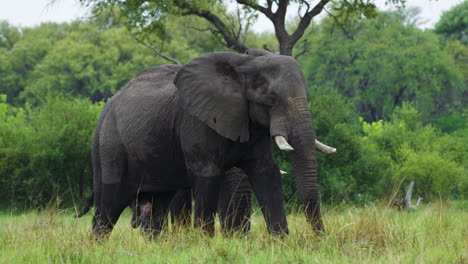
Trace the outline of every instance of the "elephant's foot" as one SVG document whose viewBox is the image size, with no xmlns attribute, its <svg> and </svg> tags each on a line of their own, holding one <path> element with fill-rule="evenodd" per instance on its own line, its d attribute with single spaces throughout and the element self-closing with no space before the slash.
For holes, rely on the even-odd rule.
<svg viewBox="0 0 468 264">
<path fill-rule="evenodd" d="M 289 234 L 289 230 L 287 226 L 274 225 L 274 226 L 269 229 L 269 231 L 271 235 L 283 237 Z"/>
<path fill-rule="evenodd" d="M 92 232 L 92 237 L 94 241 L 99 242 L 103 242 L 108 240 L 111 232 L 112 230 L 112 228 L 110 228 L 102 226 L 94 226 Z"/>
</svg>

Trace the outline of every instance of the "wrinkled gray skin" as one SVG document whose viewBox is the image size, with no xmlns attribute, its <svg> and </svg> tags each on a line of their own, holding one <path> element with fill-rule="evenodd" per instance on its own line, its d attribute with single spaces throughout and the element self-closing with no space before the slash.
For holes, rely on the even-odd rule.
<svg viewBox="0 0 468 264">
<path fill-rule="evenodd" d="M 151 193 L 152 200 L 153 228 L 157 233 L 166 221 L 169 205 L 177 190 L 193 188 L 195 203 L 195 226 L 200 227 L 209 234 L 214 233 L 214 217 L 217 210 L 222 177 L 226 169 L 236 166 L 245 171 L 263 213 L 270 233 L 288 234 L 279 169 L 273 157 L 271 139 L 275 136 L 284 136 L 294 149 L 290 154 L 296 178 L 296 185 L 307 219 L 317 231 L 322 229 L 318 191 L 314 136 L 308 105 L 308 93 L 303 74 L 297 62 L 291 57 L 253 50 L 243 54 L 223 52 L 206 54 L 181 67 L 167 65 L 144 70 L 122 90 L 111 98 L 104 108 L 97 126 L 93 142 L 93 156 L 95 213 L 92 230 L 99 239 L 110 232 L 125 207 L 135 200 L 138 193 Z"/>
<path fill-rule="evenodd" d="M 250 229 L 251 203 L 251 188 L 247 176 L 241 169 L 235 167 L 226 171 L 220 186 L 218 210 L 222 230 L 227 234 L 231 234 L 237 232 L 247 233 Z M 192 202 L 192 194 L 190 189 L 186 190 L 178 190 L 171 202 L 169 207 L 173 228 L 186 228 L 191 226 Z M 152 217 L 151 213 L 152 205 L 152 197 L 144 194 L 131 204 L 132 210 L 132 219 L 131 224 L 133 228 L 139 227 L 143 233 L 152 234 Z"/>
</svg>

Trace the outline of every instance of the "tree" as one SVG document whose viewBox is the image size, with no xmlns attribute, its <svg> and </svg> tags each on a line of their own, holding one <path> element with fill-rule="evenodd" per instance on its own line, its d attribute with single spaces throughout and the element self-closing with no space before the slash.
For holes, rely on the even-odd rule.
<svg viewBox="0 0 468 264">
<path fill-rule="evenodd" d="M 332 17 L 326 19 L 317 27 L 312 28 L 313 32 L 307 38 L 311 43 L 316 43 L 317 47 L 313 53 L 308 53 L 299 59 L 305 74 L 310 84 L 320 87 L 335 87 L 344 95 L 352 100 L 360 115 L 367 121 L 375 121 L 388 118 L 396 107 L 404 101 L 414 102 L 418 110 L 424 114 L 422 119 L 426 122 L 431 121 L 441 113 L 448 110 L 460 110 L 463 106 L 463 95 L 466 90 L 461 72 L 450 55 L 441 48 L 437 36 L 430 32 L 424 32 L 418 29 L 411 23 L 407 23 L 408 19 L 405 12 L 383 12 L 371 21 L 357 18 L 345 25 L 343 30 L 337 30 Z"/>
<path fill-rule="evenodd" d="M 466 31 L 468 27 L 468 1 L 465 1 L 457 5 L 448 11 L 443 13 L 439 21 L 435 26 L 435 32 L 441 35 L 446 39 L 453 40 L 458 40 L 464 44 L 468 44 L 468 33 Z"/>
<path fill-rule="evenodd" d="M 14 46 L 16 42 L 20 39 L 20 33 L 19 29 L 15 27 L 10 25 L 7 21 L 0 21 L 0 48 L 3 48 L 7 50 L 11 50 Z"/>
<path fill-rule="evenodd" d="M 25 88 L 32 72 L 36 66 L 47 54 L 52 48 L 55 42 L 65 37 L 65 36 L 74 25 L 50 23 L 44 23 L 37 27 L 20 30 L 3 22 L 0 27 L 0 39 L 2 39 L 0 46 L 0 92 L 7 95 L 8 101 L 17 105 L 22 103 L 18 96 Z"/>
<path fill-rule="evenodd" d="M 60 24 L 43 24 L 37 27 L 31 28 L 18 29 L 7 24 L 0 24 L 0 37 L 6 44 L 0 48 L 0 92 L 7 95 L 9 103 L 18 106 L 26 102 L 30 104 L 37 105 L 44 103 L 48 97 L 54 97 L 61 95 L 67 97 L 86 97 L 95 102 L 103 100 L 110 97 L 121 88 L 142 69 L 166 63 L 149 49 L 137 43 L 119 21 L 114 21 L 112 27 L 107 26 L 101 15 L 86 22 L 76 22 Z M 216 38 L 209 32 L 187 31 L 184 25 L 194 23 L 193 19 L 177 18 L 172 18 L 167 20 L 166 26 L 172 33 L 158 48 L 166 54 L 179 60 L 185 62 L 204 53 L 221 50 L 222 46 Z M 18 32 L 17 38 L 9 37 L 16 35 L 8 32 Z M 148 36 L 148 40 L 154 43 L 153 36 Z"/>
<path fill-rule="evenodd" d="M 302 37 L 311 23 L 313 18 L 322 13 L 326 6 L 332 2 L 331 0 L 308 1 L 304 0 L 268 0 L 264 1 L 248 0 L 237 0 L 233 2 L 238 6 L 237 16 L 227 14 L 225 1 L 217 0 L 203 0 L 199 1 L 179 0 L 143 0 L 129 1 L 107 0 L 79 0 L 82 4 L 94 7 L 94 11 L 98 13 L 116 7 L 120 10 L 120 14 L 126 18 L 127 24 L 130 28 L 137 28 L 164 38 L 171 33 L 165 30 L 165 22 L 168 17 L 175 16 L 195 16 L 206 20 L 210 25 L 210 31 L 221 39 L 225 46 L 239 52 L 245 52 L 248 48 L 245 43 L 245 35 L 250 25 L 259 14 L 263 14 L 274 24 L 275 34 L 279 44 L 279 54 L 292 56 L 294 47 Z M 376 7 L 371 0 L 341 0 L 334 2 L 332 8 L 339 11 L 342 16 L 346 17 L 352 13 L 360 16 L 373 17 Z M 297 8 L 298 23 L 288 32 L 286 14 L 292 11 Z M 387 0 L 386 3 L 397 4 L 404 4 L 405 0 Z"/>
<path fill-rule="evenodd" d="M 123 28 L 114 28 L 107 30 L 100 29 L 91 23 L 84 23 L 75 30 L 67 34 L 65 38 L 55 42 L 46 55 L 29 73 L 25 88 L 21 95 L 28 102 L 34 104 L 42 104 L 49 97 L 55 97 L 59 95 L 63 95 L 76 97 L 81 96 L 88 97 L 94 101 L 98 101 L 111 96 L 124 86 L 128 81 L 142 69 L 155 65 L 162 64 L 162 60 L 151 55 L 151 51 L 143 47 L 138 46 Z"/>
</svg>

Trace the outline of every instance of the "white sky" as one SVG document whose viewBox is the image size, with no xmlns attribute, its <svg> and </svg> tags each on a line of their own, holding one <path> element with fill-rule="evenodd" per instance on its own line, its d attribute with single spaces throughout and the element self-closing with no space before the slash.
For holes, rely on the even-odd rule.
<svg viewBox="0 0 468 264">
<path fill-rule="evenodd" d="M 75 19 L 79 19 L 87 16 L 87 8 L 80 6 L 76 0 L 58 0 L 51 6 L 47 5 L 51 0 L 0 0 L 0 20 L 6 20 L 13 25 L 27 27 L 38 25 L 42 22 L 68 22 Z M 438 21 L 443 11 L 445 11 L 465 0 L 407 0 L 407 7 L 416 6 L 422 8 L 421 21 L 426 21 L 428 22 L 419 26 L 422 28 L 430 28 Z M 258 32 L 265 31 L 274 31 L 270 21 L 261 14 L 258 20 L 252 29 Z M 389 9 L 384 4 L 386 0 L 376 0 L 379 9 Z"/>
</svg>

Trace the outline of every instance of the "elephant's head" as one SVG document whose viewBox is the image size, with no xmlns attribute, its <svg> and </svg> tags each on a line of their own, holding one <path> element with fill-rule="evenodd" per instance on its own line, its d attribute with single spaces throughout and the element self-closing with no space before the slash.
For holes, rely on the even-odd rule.
<svg viewBox="0 0 468 264">
<path fill-rule="evenodd" d="M 175 80 L 175 84 L 181 95 L 182 104 L 189 113 L 197 117 L 221 135 L 234 141 L 245 142 L 249 140 L 249 126 L 253 124 L 268 128 L 271 136 L 282 150 L 291 151 L 291 157 L 296 179 L 296 185 L 300 199 L 303 204 L 308 221 L 318 230 L 322 229 L 318 191 L 315 138 L 308 103 L 308 91 L 305 79 L 299 65 L 294 58 L 288 56 L 276 55 L 269 52 L 257 50 L 249 50 L 246 54 L 228 53 L 212 53 L 196 58 L 181 68 Z"/>
</svg>

